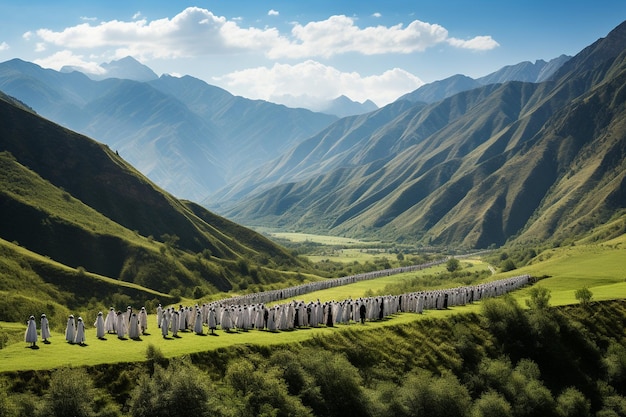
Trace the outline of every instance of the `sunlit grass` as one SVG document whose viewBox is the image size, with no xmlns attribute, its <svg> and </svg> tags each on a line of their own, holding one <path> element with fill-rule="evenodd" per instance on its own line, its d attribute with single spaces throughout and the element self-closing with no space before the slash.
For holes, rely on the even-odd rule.
<svg viewBox="0 0 626 417">
<path fill-rule="evenodd" d="M 218 330 L 216 336 L 198 336 L 192 333 L 182 333 L 180 339 L 163 339 L 157 326 L 154 314 L 149 317 L 149 327 L 150 335 L 142 337 L 142 341 L 118 340 L 115 335 L 108 335 L 106 341 L 96 340 L 93 326 L 87 329 L 87 347 L 66 344 L 61 329 L 55 329 L 51 344 L 45 345 L 39 341 L 39 349 L 31 349 L 23 342 L 13 343 L 0 351 L 0 372 L 34 369 L 50 369 L 68 365 L 74 366 L 93 365 L 105 363 L 130 362 L 145 360 L 145 351 L 149 344 L 155 345 L 166 357 L 171 357 L 240 345 L 278 345 L 304 342 L 314 335 L 323 335 L 345 330 L 375 330 L 383 326 L 396 325 L 426 318 L 446 317 L 452 314 L 461 314 L 480 311 L 480 302 L 472 305 L 454 307 L 448 310 L 428 311 L 421 315 L 408 313 L 394 315 L 388 320 L 365 324 L 339 325 L 333 328 L 302 329 L 275 333 L 254 330 L 247 332 L 226 333 Z M 594 301 L 626 298 L 626 287 L 624 262 L 626 250 L 610 245 L 588 247 L 571 247 L 551 250 L 543 255 L 543 260 L 527 267 L 490 277 L 494 279 L 529 273 L 536 277 L 548 276 L 536 283 L 551 290 L 550 304 L 554 306 L 577 303 L 575 291 L 585 286 L 592 291 Z M 412 278 L 416 273 L 435 274 L 444 270 L 446 266 L 442 265 L 428 270 L 380 278 L 309 294 L 298 298 L 304 300 L 341 300 L 350 297 L 359 297 L 369 290 L 373 291 L 384 289 L 388 283 Z M 483 262 L 462 260 L 462 264 L 469 270 L 485 269 L 489 266 Z M 25 324 L 0 323 L 1 330 L 25 331 Z M 528 296 L 529 287 L 512 293 L 523 307 Z M 93 323 L 94 318 L 86 318 L 86 324 Z"/>
<path fill-rule="evenodd" d="M 367 242 L 356 239 L 334 236 L 312 234 L 308 233 L 286 232 L 270 232 L 269 235 L 280 239 L 284 239 L 293 242 L 312 242 L 330 246 L 337 245 L 343 245 L 347 246 L 352 245 L 362 245 L 366 243 L 370 243 L 372 242 Z"/>
<path fill-rule="evenodd" d="M 396 254 L 391 254 L 368 249 L 352 248 L 346 248 L 344 249 L 329 249 L 323 253 L 318 255 L 308 255 L 307 257 L 310 261 L 315 262 L 329 261 L 333 262 L 352 263 L 357 262 L 361 264 L 368 262 L 373 262 L 382 258 L 395 259 Z"/>
</svg>

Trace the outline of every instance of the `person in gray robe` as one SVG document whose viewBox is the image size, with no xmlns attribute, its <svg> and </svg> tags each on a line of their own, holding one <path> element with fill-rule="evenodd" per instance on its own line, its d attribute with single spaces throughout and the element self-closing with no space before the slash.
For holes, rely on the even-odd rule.
<svg viewBox="0 0 626 417">
<path fill-rule="evenodd" d="M 36 325 L 35 318 L 32 314 L 27 323 L 27 328 L 25 332 L 25 341 L 26 343 L 30 343 L 30 347 L 32 348 L 36 348 L 36 343 L 38 338 Z"/>
<path fill-rule="evenodd" d="M 49 322 L 47 317 L 46 314 L 42 314 L 40 322 L 41 336 L 42 339 L 45 344 L 49 344 L 50 343 L 48 339 L 51 337 L 51 334 L 49 326 Z"/>
<path fill-rule="evenodd" d="M 105 331 L 108 333 L 116 333 L 116 321 L 117 323 L 116 313 L 113 307 L 110 307 L 110 309 L 106 317 L 104 322 L 105 326 Z"/>
<path fill-rule="evenodd" d="M 74 343 L 81 345 L 81 346 L 84 345 L 85 339 L 85 330 L 84 323 L 82 317 L 78 317 L 76 324 L 76 330 Z"/>
<path fill-rule="evenodd" d="M 74 317 L 73 315 L 69 315 L 67 323 L 65 333 L 65 340 L 71 344 L 73 344 L 75 339 L 76 326 L 75 322 Z"/>
<path fill-rule="evenodd" d="M 97 316 L 95 323 L 94 321 L 94 325 L 96 328 L 96 337 L 99 339 L 104 339 L 105 333 L 105 325 L 104 321 L 103 314 L 102 312 L 99 312 Z"/>
</svg>

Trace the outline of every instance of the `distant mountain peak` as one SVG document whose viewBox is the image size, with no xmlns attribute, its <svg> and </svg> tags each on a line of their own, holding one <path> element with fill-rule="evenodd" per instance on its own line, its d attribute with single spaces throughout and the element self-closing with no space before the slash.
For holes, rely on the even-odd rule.
<svg viewBox="0 0 626 417">
<path fill-rule="evenodd" d="M 128 56 L 121 59 L 111 61 L 108 63 L 103 63 L 98 67 L 102 70 L 98 72 L 75 66 L 64 66 L 59 72 L 66 72 L 78 71 L 83 73 L 93 80 L 100 80 L 110 78 L 126 79 L 143 82 L 151 81 L 159 78 L 149 67 L 141 63 L 131 56 Z"/>
</svg>

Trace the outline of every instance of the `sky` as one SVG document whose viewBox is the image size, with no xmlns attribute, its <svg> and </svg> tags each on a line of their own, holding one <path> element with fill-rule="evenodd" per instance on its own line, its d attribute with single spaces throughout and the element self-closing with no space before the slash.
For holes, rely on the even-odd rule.
<svg viewBox="0 0 626 417">
<path fill-rule="evenodd" d="M 314 107 L 317 103 L 343 95 L 360 102 L 370 99 L 381 107 L 427 83 L 461 73 L 477 79 L 506 66 L 525 61 L 550 60 L 562 54 L 573 55 L 608 33 L 626 18 L 626 0 L 529 0 L 525 1 L 489 0 L 392 0 L 380 1 L 358 0 L 288 0 L 275 1 L 253 0 L 199 0 L 193 3 L 182 0 L 107 0 L 42 0 L 24 1 L 0 0 L 0 63 L 17 57 L 57 71 L 64 66 L 75 66 L 94 73 L 103 72 L 101 65 L 130 55 L 159 74 L 190 75 L 223 88 L 236 95 L 302 107 Z"/>
</svg>

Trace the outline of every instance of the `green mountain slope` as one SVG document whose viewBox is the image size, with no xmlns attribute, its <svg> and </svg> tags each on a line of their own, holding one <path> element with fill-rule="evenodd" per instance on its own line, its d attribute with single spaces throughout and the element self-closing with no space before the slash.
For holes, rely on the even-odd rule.
<svg viewBox="0 0 626 417">
<path fill-rule="evenodd" d="M 10 289 L 23 269 L 32 270 L 37 279 L 48 283 L 79 303 L 85 303 L 93 296 L 110 301 L 115 293 L 140 295 L 142 300 L 156 298 L 165 301 L 174 299 L 166 294 L 174 292 L 188 296 L 208 294 L 232 289 L 235 285 L 253 283 L 252 277 L 237 264 L 243 259 L 250 269 L 258 267 L 261 273 L 254 277 L 257 281 L 266 274 L 272 276 L 271 283 L 287 280 L 289 275 L 273 268 L 292 269 L 299 267 L 299 262 L 284 250 L 258 234 L 211 213 L 193 203 L 180 201 L 158 188 L 106 146 L 54 124 L 0 96 L 0 218 L 0 235 L 7 253 L 18 254 L 11 267 L 0 268 L 3 281 Z M 103 285 L 87 284 L 87 277 Z M 64 279 L 69 276 L 75 281 L 69 285 Z"/>
<path fill-rule="evenodd" d="M 361 131 L 353 146 L 328 155 L 301 169 L 311 169 L 315 174 L 303 180 L 290 181 L 288 175 L 274 188 L 262 192 L 226 211 L 227 215 L 242 223 L 261 223 L 361 237 L 373 237 L 430 244 L 481 247 L 500 245 L 514 238 L 520 241 L 553 239 L 561 240 L 580 235 L 622 213 L 626 205 L 624 181 L 624 105 L 626 24 L 622 24 L 605 38 L 598 41 L 567 62 L 550 81 L 538 84 L 517 82 L 486 86 L 455 95 L 432 105 L 410 108 L 383 125 L 374 125 Z M 322 143 L 341 144 L 345 136 L 329 135 L 322 138 L 318 136 L 308 144 L 311 153 Z M 282 161 L 283 166 L 307 160 L 308 154 L 303 153 L 296 159 Z M 382 155 L 380 160 L 363 158 L 368 155 Z M 343 163 L 334 165 L 339 154 Z M 331 167 L 326 171 L 315 167 Z M 349 133 L 350 125 L 342 129 Z"/>
</svg>

